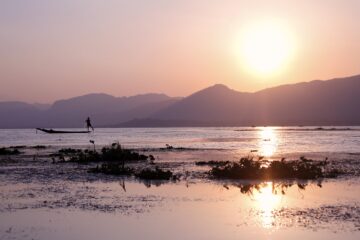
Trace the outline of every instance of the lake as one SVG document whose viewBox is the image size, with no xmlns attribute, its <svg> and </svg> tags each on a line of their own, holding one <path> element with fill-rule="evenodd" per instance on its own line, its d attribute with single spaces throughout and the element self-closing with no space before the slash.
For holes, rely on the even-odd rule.
<svg viewBox="0 0 360 240">
<path fill-rule="evenodd" d="M 20 146 L 21 155 L 0 157 L 0 239 L 167 239 L 322 239 L 360 239 L 360 127 L 244 127 L 222 128 L 115 128 L 97 129 L 92 134 L 46 134 L 30 129 L 16 129 L 0 130 L 0 147 Z M 49 154 L 66 147 L 94 149 L 90 140 L 94 141 L 97 149 L 115 142 L 142 153 L 154 155 L 156 164 L 179 173 L 186 173 L 186 177 L 178 181 L 144 181 L 129 177 L 97 175 L 86 172 L 89 166 L 72 163 L 53 164 Z M 242 180 L 215 180 L 207 177 L 209 166 L 196 166 L 195 161 L 222 160 L 236 161 L 243 156 L 262 156 L 270 160 L 283 158 L 296 159 L 302 156 L 316 160 L 328 159 L 331 164 L 347 173 L 335 179 L 258 181 Z M 32 149 L 37 145 L 46 145 L 46 149 Z"/>
</svg>

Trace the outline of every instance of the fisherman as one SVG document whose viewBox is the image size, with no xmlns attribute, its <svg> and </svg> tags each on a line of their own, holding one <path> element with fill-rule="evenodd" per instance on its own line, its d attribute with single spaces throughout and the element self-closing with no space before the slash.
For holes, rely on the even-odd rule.
<svg viewBox="0 0 360 240">
<path fill-rule="evenodd" d="M 86 125 L 88 132 L 91 127 L 92 131 L 94 131 L 94 129 L 91 123 L 90 117 L 88 117 L 85 122 L 86 122 Z"/>
</svg>

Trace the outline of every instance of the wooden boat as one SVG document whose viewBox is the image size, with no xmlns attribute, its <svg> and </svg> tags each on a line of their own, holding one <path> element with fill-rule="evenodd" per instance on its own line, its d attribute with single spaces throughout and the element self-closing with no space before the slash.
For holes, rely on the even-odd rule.
<svg viewBox="0 0 360 240">
<path fill-rule="evenodd" d="M 72 133 L 74 134 L 79 133 L 77 134 L 82 133 L 88 133 L 92 132 L 87 130 L 83 131 L 63 131 L 59 130 L 47 129 L 41 128 L 37 128 L 35 129 L 46 133 L 53 134 L 68 134 Z"/>
</svg>

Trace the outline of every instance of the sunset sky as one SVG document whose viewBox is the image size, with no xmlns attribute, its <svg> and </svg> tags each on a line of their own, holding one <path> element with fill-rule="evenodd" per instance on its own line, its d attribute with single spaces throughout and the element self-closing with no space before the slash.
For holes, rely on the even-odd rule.
<svg viewBox="0 0 360 240">
<path fill-rule="evenodd" d="M 183 0 L 179 1 L 159 0 L 60 0 L 2 0 L 0 4 L 0 101 L 10 100 L 49 103 L 55 100 L 95 92 L 103 92 L 117 96 L 130 95 L 152 92 L 161 92 L 173 96 L 186 96 L 198 90 L 220 82 L 238 91 L 254 91 L 281 84 L 354 75 L 360 73 L 360 0 L 304 0 L 300 1 L 282 0 L 273 1 L 239 0 Z"/>
</svg>

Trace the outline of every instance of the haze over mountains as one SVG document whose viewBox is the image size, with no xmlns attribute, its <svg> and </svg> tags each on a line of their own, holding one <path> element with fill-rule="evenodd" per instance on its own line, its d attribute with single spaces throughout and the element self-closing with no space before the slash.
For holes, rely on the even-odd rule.
<svg viewBox="0 0 360 240">
<path fill-rule="evenodd" d="M 252 93 L 239 92 L 228 88 L 224 85 L 215 85 L 197 92 L 185 98 L 177 98 L 169 97 L 163 94 L 147 94 L 128 97 L 115 97 L 105 94 L 91 94 L 64 100 L 56 101 L 52 106 L 40 105 L 35 105 L 19 102 L 0 102 L 0 128 L 69 127 L 83 127 L 85 118 L 89 115 L 92 119 L 95 127 L 149 127 L 172 126 L 241 126 L 264 125 L 360 125 L 360 75 L 350 77 L 334 79 L 325 81 L 314 81 L 275 87 Z"/>
<path fill-rule="evenodd" d="M 175 98 L 169 97 L 163 94 L 146 94 L 127 97 L 115 97 L 105 94 L 90 94 L 86 95 L 57 101 L 49 107 L 44 109 L 43 105 L 36 105 L 19 102 L 0 102 L 0 128 L 28 128 L 41 127 L 52 128 L 59 127 L 74 128 L 84 127 L 84 121 L 89 115 L 93 121 L 95 126 L 109 126 L 116 123 L 127 121 L 137 117 L 140 118 L 146 117 L 170 105 L 179 100 L 179 98 Z"/>
</svg>

